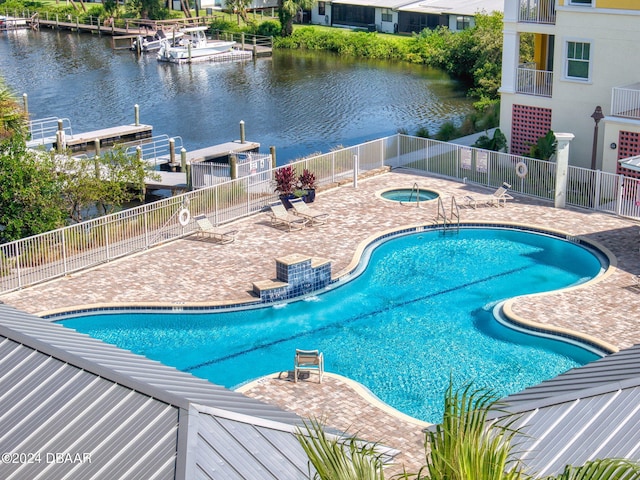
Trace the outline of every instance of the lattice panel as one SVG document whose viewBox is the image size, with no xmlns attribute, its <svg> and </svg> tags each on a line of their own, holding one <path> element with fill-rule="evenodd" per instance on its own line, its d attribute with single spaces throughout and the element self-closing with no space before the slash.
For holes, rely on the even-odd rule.
<svg viewBox="0 0 640 480">
<path fill-rule="evenodd" d="M 624 159 L 640 155 L 640 133 L 636 132 L 620 131 L 618 139 L 618 160 Z M 635 178 L 640 178 L 640 174 L 639 172 L 622 167 L 617 163 L 616 173 Z"/>
<path fill-rule="evenodd" d="M 535 144 L 539 138 L 544 136 L 551 128 L 551 120 L 552 110 L 545 108 L 514 104 L 512 110 L 512 121 L 511 144 L 508 152 L 517 155 L 522 155 L 526 154 L 530 151 L 531 145 Z"/>
</svg>

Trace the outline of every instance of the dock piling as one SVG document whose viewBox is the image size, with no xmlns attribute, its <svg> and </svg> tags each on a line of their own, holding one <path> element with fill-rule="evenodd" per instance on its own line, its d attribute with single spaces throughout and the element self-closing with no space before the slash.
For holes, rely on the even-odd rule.
<svg viewBox="0 0 640 480">
<path fill-rule="evenodd" d="M 136 126 L 138 126 L 140 125 L 139 120 L 139 106 L 140 105 L 136 104 L 134 106 L 134 122 Z"/>
<path fill-rule="evenodd" d="M 175 172 L 177 167 L 176 157 L 175 152 L 175 139 L 170 137 L 169 142 L 169 163 L 172 171 Z"/>
<path fill-rule="evenodd" d="M 243 144 L 245 143 L 245 123 L 242 119 L 239 123 L 240 127 L 240 143 Z"/>
<path fill-rule="evenodd" d="M 237 157 L 235 153 L 233 152 L 229 152 L 229 162 L 230 176 L 231 180 L 235 180 L 237 177 Z"/>
<path fill-rule="evenodd" d="M 272 166 L 271 168 L 274 169 L 276 168 L 276 148 L 275 146 L 271 146 L 269 147 L 270 151 Z"/>
</svg>

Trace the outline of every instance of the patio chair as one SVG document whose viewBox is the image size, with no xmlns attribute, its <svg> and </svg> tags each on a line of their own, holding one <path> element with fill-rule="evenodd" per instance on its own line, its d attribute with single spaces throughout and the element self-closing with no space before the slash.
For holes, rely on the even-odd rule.
<svg viewBox="0 0 640 480">
<path fill-rule="evenodd" d="M 320 225 L 324 224 L 328 220 L 329 214 L 315 210 L 314 208 L 310 207 L 302 200 L 291 201 L 292 209 L 294 214 L 304 218 L 308 219 L 311 225 Z"/>
<path fill-rule="evenodd" d="M 308 219 L 289 213 L 282 204 L 275 204 L 270 206 L 270 217 L 272 225 L 277 226 L 285 226 L 289 231 L 300 230 L 304 228 L 308 221 Z"/>
<path fill-rule="evenodd" d="M 197 236 L 212 239 L 223 244 L 232 243 L 235 239 L 235 235 L 237 234 L 237 230 L 222 231 L 214 227 L 205 215 L 199 215 L 194 217 L 198 225 L 198 229 L 196 232 Z"/>
<path fill-rule="evenodd" d="M 508 193 L 508 189 L 512 186 L 504 181 L 502 185 L 493 194 L 477 194 L 464 196 L 464 205 L 475 209 L 479 204 L 483 204 L 493 206 L 505 206 L 507 200 L 511 200 L 514 198 Z"/>
<path fill-rule="evenodd" d="M 323 354 L 317 350 L 306 350 L 296 349 L 294 364 L 294 383 L 298 381 L 299 372 L 303 371 L 312 372 L 317 372 L 319 376 L 319 383 L 322 383 L 324 371 L 324 365 Z"/>
</svg>

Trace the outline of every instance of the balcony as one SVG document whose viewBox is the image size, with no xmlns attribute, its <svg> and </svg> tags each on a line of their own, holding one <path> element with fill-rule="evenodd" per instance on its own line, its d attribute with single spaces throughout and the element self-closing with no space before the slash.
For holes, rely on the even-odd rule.
<svg viewBox="0 0 640 480">
<path fill-rule="evenodd" d="M 520 0 L 519 16 L 518 21 L 525 23 L 550 24 L 555 24 L 556 19 L 555 4 L 555 0 Z"/>
<path fill-rule="evenodd" d="M 615 116 L 637 120 L 640 120 L 640 83 L 636 83 L 634 84 L 622 87 L 614 87 L 612 91 L 611 116 Z"/>
<path fill-rule="evenodd" d="M 538 70 L 530 67 L 536 64 L 522 64 L 517 68 L 516 79 L 516 93 L 537 96 L 548 97 L 552 97 L 553 72 L 551 71 Z"/>
</svg>

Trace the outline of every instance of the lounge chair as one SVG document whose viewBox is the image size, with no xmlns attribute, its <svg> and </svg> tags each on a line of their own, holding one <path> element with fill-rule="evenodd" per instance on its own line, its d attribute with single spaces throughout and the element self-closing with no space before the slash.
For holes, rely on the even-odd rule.
<svg viewBox="0 0 640 480">
<path fill-rule="evenodd" d="M 322 383 L 324 371 L 324 365 L 323 354 L 317 350 L 304 350 L 296 349 L 294 364 L 294 382 L 298 382 L 298 374 L 302 371 L 312 372 L 313 371 L 318 373 L 319 377 L 319 383 Z"/>
<path fill-rule="evenodd" d="M 292 209 L 294 214 L 307 219 L 310 221 L 311 225 L 321 225 L 327 222 L 329 214 L 315 210 L 314 208 L 310 207 L 302 200 L 291 201 Z"/>
<path fill-rule="evenodd" d="M 203 237 L 215 240 L 220 243 L 224 244 L 233 242 L 237 233 L 237 230 L 233 230 L 223 231 L 216 229 L 205 215 L 200 215 L 193 217 L 197 222 L 199 228 L 196 233 L 199 237 Z"/>
<path fill-rule="evenodd" d="M 480 194 L 468 195 L 464 197 L 464 205 L 475 209 L 479 204 L 483 204 L 493 206 L 505 206 L 507 200 L 511 200 L 514 198 L 508 193 L 508 189 L 512 186 L 505 182 L 492 194 Z"/>
<path fill-rule="evenodd" d="M 290 231 L 303 229 L 307 223 L 308 219 L 297 216 L 288 212 L 282 204 L 275 204 L 270 206 L 270 217 L 272 225 L 277 226 L 285 226 Z"/>
</svg>

